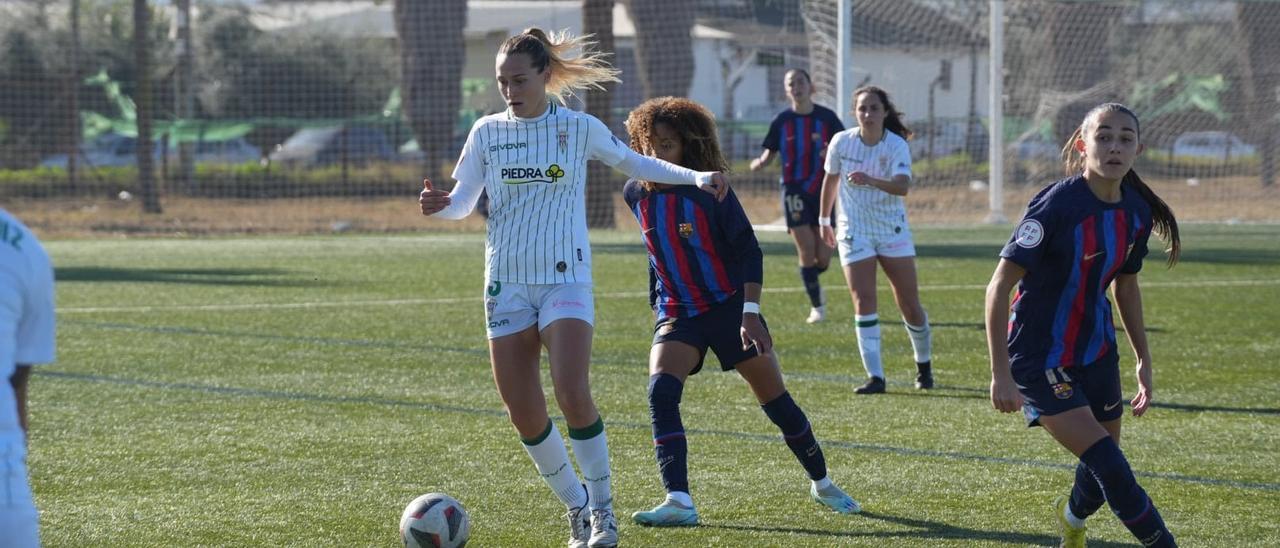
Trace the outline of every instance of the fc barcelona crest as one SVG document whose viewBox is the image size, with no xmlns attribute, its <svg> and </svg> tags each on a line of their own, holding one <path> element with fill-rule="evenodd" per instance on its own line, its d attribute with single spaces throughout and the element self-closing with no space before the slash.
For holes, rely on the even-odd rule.
<svg viewBox="0 0 1280 548">
<path fill-rule="evenodd" d="M 567 152 L 568 144 L 568 134 L 567 130 L 559 130 L 557 134 L 557 139 L 559 151 L 563 153 Z"/>
<path fill-rule="evenodd" d="M 1070 384 L 1066 383 L 1056 383 L 1052 387 L 1055 397 L 1059 399 L 1067 399 L 1071 397 L 1073 393 L 1073 390 Z"/>
<path fill-rule="evenodd" d="M 679 235 L 684 238 L 688 238 L 692 235 L 693 231 L 693 223 L 680 223 L 678 227 Z"/>
</svg>

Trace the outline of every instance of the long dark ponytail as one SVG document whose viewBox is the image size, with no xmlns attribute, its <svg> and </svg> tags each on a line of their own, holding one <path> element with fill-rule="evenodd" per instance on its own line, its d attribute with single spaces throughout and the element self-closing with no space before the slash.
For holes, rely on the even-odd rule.
<svg viewBox="0 0 1280 548">
<path fill-rule="evenodd" d="M 1170 268 L 1178 262 L 1181 250 L 1179 229 L 1174 212 L 1142 179 L 1132 167 L 1122 178 L 1121 185 L 1130 188 L 1139 194 L 1152 210 L 1153 230 L 1166 244 L 1167 264 Z M 1112 112 L 1124 113 L 1133 119 L 1140 140 L 1140 122 L 1136 114 L 1129 108 L 1119 103 L 1104 103 L 1091 109 L 1069 139 L 1062 151 L 1063 164 L 1067 175 L 1073 175 L 1085 170 L 1085 157 L 1075 148 L 1075 143 L 1085 137 L 1086 129 L 1092 124 L 1096 123 L 1096 118 L 1103 113 Z"/>
<path fill-rule="evenodd" d="M 905 140 L 910 140 L 914 133 L 908 128 L 902 120 L 902 114 L 891 101 L 887 93 L 884 89 L 877 86 L 867 85 L 855 89 L 852 95 L 856 106 L 857 97 L 865 93 L 872 93 L 876 94 L 882 103 L 885 109 L 884 129 L 894 132 Z"/>
</svg>

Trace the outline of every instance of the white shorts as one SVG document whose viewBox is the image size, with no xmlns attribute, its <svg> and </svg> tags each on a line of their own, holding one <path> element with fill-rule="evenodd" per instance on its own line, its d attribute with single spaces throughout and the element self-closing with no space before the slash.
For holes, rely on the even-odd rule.
<svg viewBox="0 0 1280 548">
<path fill-rule="evenodd" d="M 14 441 L 6 442 L 0 439 L 0 471 L 0 546 L 18 548 L 36 548 L 40 546 L 38 531 L 38 515 L 34 502 L 25 464 L 26 449 L 23 441 Z"/>
<path fill-rule="evenodd" d="M 903 257 L 914 257 L 916 252 L 910 230 L 905 230 L 901 233 L 885 238 L 876 238 L 861 236 L 838 240 L 838 249 L 842 264 L 847 265 L 877 256 L 894 258 Z"/>
<path fill-rule="evenodd" d="M 513 334 L 528 328 L 536 323 L 540 332 L 557 319 L 580 319 L 594 326 L 594 302 L 592 285 L 588 283 L 542 284 L 524 284 L 500 282 L 491 282 L 486 285 L 485 297 L 487 336 L 491 339 Z"/>
</svg>

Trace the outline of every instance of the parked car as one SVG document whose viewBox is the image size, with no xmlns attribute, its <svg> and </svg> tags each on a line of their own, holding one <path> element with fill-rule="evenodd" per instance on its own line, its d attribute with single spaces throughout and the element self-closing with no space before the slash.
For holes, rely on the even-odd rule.
<svg viewBox="0 0 1280 548">
<path fill-rule="evenodd" d="M 923 120 L 907 123 L 907 127 L 911 129 L 914 134 L 913 138 L 908 142 L 913 160 L 924 160 L 930 158 L 940 158 L 962 153 L 968 150 L 966 139 L 973 139 L 972 147 L 979 156 L 985 156 L 988 143 L 988 134 L 986 128 L 980 124 L 975 124 L 972 132 L 966 131 L 966 120 L 939 120 L 933 125 Z M 932 135 L 932 152 L 930 148 L 930 135 Z"/>
<path fill-rule="evenodd" d="M 1062 145 L 1052 142 L 1036 133 L 1032 135 L 1018 138 L 1009 144 L 1006 150 L 1010 150 L 1014 158 L 1021 161 L 1054 163 L 1061 160 Z"/>
<path fill-rule="evenodd" d="M 80 145 L 78 160 L 79 165 L 87 167 L 114 167 L 135 165 L 136 161 L 137 139 L 116 133 L 107 133 Z M 67 168 L 69 155 L 65 153 L 51 155 L 45 158 L 40 163 L 41 167 Z"/>
<path fill-rule="evenodd" d="M 1224 131 L 1195 131 L 1181 134 L 1175 139 L 1171 151 L 1175 157 L 1182 157 L 1227 160 L 1251 157 L 1257 154 L 1256 147 L 1243 141 L 1234 134 Z"/>
<path fill-rule="evenodd" d="M 78 161 L 81 165 L 89 168 L 131 166 L 136 163 L 138 138 L 115 133 L 106 133 L 87 143 L 82 144 Z M 259 148 L 241 137 L 220 141 L 200 141 L 195 144 L 194 159 L 197 164 L 236 164 L 258 161 L 262 156 Z M 40 167 L 66 168 L 68 164 L 68 155 L 64 153 L 48 156 L 41 161 Z M 177 162 L 178 148 L 173 146 L 166 152 L 157 144 L 153 149 L 157 163 L 163 154 L 168 154 L 171 162 Z"/>
<path fill-rule="evenodd" d="M 300 129 L 275 149 L 270 155 L 270 162 L 292 167 L 308 167 L 341 164 L 345 160 L 354 164 L 361 165 L 376 161 L 390 161 L 395 159 L 396 154 L 385 134 L 376 128 L 356 126 L 343 126 L 339 127 L 311 128 Z"/>
<path fill-rule="evenodd" d="M 193 151 L 196 164 L 222 164 L 233 165 L 260 161 L 263 155 L 260 148 L 251 144 L 245 139 L 241 137 L 222 141 L 202 141 L 196 142 Z M 178 147 L 171 147 L 167 153 L 170 158 L 170 163 L 176 163 L 179 152 Z"/>
</svg>

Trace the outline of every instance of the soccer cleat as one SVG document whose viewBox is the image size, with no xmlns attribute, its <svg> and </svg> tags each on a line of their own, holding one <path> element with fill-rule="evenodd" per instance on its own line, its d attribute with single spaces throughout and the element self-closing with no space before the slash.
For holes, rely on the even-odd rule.
<svg viewBox="0 0 1280 548">
<path fill-rule="evenodd" d="M 590 548 L 615 548 L 618 544 L 617 522 L 612 510 L 607 508 L 593 509 L 591 513 L 590 538 L 586 545 Z"/>
<path fill-rule="evenodd" d="M 1062 495 L 1055 500 L 1053 507 L 1054 513 L 1056 517 L 1062 537 L 1061 548 L 1086 548 L 1086 542 L 1085 537 L 1086 531 L 1086 526 L 1076 527 L 1072 526 L 1066 519 L 1065 514 L 1068 505 L 1069 497 Z"/>
<path fill-rule="evenodd" d="M 576 507 L 568 510 L 565 516 L 569 521 L 571 531 L 571 536 L 567 544 L 569 548 L 588 548 L 588 540 L 592 528 L 590 512 L 585 507 Z"/>
<path fill-rule="evenodd" d="M 836 512 L 843 514 L 855 514 L 861 512 L 861 508 L 858 502 L 853 499 L 834 484 L 832 484 L 821 490 L 817 489 L 816 486 L 811 485 L 811 497 L 817 502 Z"/>
<path fill-rule="evenodd" d="M 877 394 L 884 393 L 886 389 L 884 378 L 872 376 L 867 381 L 865 384 L 853 390 L 857 394 Z"/>
<path fill-rule="evenodd" d="M 632 514 L 633 521 L 639 525 L 659 527 L 694 526 L 699 524 L 699 517 L 694 506 L 686 507 L 668 497 L 659 505 L 648 511 L 639 511 Z"/>
<path fill-rule="evenodd" d="M 934 384 L 931 368 L 931 362 L 927 361 L 921 363 L 917 363 L 917 367 L 918 373 L 916 377 L 915 386 L 918 389 L 929 389 L 933 388 Z"/>
<path fill-rule="evenodd" d="M 811 308 L 809 315 L 806 320 L 806 323 L 812 324 L 824 321 L 826 317 L 825 309 L 825 305 Z"/>
</svg>

